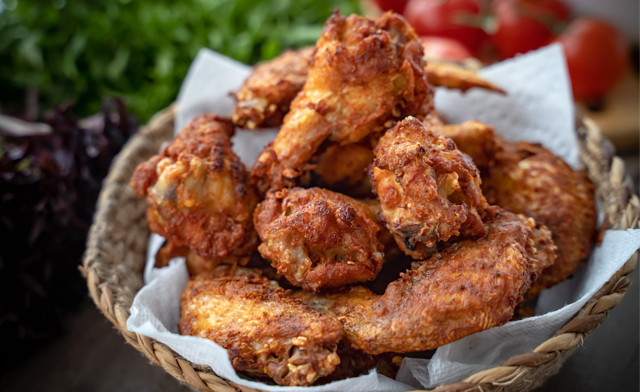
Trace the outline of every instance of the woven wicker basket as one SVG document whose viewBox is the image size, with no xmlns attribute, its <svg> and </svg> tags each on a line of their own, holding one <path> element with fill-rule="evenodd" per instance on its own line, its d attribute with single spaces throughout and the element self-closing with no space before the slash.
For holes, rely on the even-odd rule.
<svg viewBox="0 0 640 392">
<path fill-rule="evenodd" d="M 252 391 L 252 389 L 235 384 L 216 375 L 209 368 L 191 363 L 160 342 L 127 330 L 126 323 L 135 294 L 143 285 L 142 273 L 149 235 L 145 201 L 135 196 L 128 184 L 133 171 L 138 164 L 157 152 L 162 142 L 171 139 L 173 130 L 174 108 L 170 107 L 156 115 L 127 145 L 115 160 L 100 195 L 93 226 L 90 231 L 82 271 L 86 278 L 90 294 L 97 306 L 122 334 L 126 340 L 155 364 L 160 366 L 178 380 L 202 391 Z M 579 313 L 553 336 L 533 350 L 510 358 L 500 366 L 476 373 L 461 381 L 436 388 L 435 391 L 465 391 L 469 390 L 496 391 L 527 391 L 536 387 L 558 371 L 566 359 L 588 334 L 606 318 L 609 311 L 622 299 L 630 282 L 629 274 L 634 270 L 637 260 L 637 252 L 611 280 L 592 297 Z M 593 122 L 587 119 L 579 121 L 577 129 L 583 161 L 597 190 L 596 195 L 601 203 L 609 228 L 622 229 L 637 227 L 640 208 L 638 197 L 631 193 L 624 180 L 624 162 L 618 157 L 613 156 L 613 148 Z"/>
</svg>

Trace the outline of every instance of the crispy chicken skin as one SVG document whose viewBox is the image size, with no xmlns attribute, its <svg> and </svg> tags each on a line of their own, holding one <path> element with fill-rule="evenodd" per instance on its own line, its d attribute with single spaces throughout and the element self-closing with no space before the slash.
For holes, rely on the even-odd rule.
<svg viewBox="0 0 640 392">
<path fill-rule="evenodd" d="M 577 171 L 568 166 L 564 161 L 540 145 L 526 142 L 510 142 L 499 139 L 500 148 L 495 157 L 495 163 L 483 179 L 483 190 L 488 202 L 499 205 L 511 211 L 533 217 L 536 221 L 547 226 L 553 234 L 553 239 L 558 248 L 558 256 L 555 264 L 544 270 L 541 276 L 528 293 L 528 297 L 535 297 L 540 291 L 564 280 L 572 274 L 583 260 L 588 257 L 596 229 L 596 212 L 594 194 L 594 188 L 585 171 Z"/>
<path fill-rule="evenodd" d="M 399 246 L 406 254 L 418 260 L 427 257 L 438 242 L 443 242 L 458 236 L 482 236 L 486 232 L 481 217 L 488 205 L 480 189 L 480 178 L 478 170 L 469 157 L 458 150 L 451 139 L 443 137 L 432 131 L 432 127 L 425 128 L 418 119 L 409 117 L 385 133 L 374 150 L 375 159 L 370 170 L 371 183 L 380 202 L 383 220 Z"/>
<path fill-rule="evenodd" d="M 170 260 L 177 257 L 184 257 L 190 277 L 201 274 L 209 274 L 220 265 L 244 265 L 249 262 L 249 257 L 240 257 L 232 255 L 210 259 L 204 258 L 200 256 L 193 250 L 187 246 L 177 246 L 172 242 L 166 241 L 156 254 L 154 268 L 161 268 L 169 265 Z"/>
<path fill-rule="evenodd" d="M 321 153 L 316 155 L 311 161 L 315 167 L 311 172 L 316 184 L 320 187 L 325 188 L 347 194 L 353 197 L 365 197 L 371 195 L 371 187 L 367 173 L 368 169 L 374 158 L 372 148 L 369 143 L 356 143 L 344 145 L 333 144 Z"/>
<path fill-rule="evenodd" d="M 407 352 L 433 349 L 472 334 L 504 323 L 511 319 L 517 304 L 522 301 L 524 294 L 543 269 L 553 263 L 555 248 L 548 229 L 535 223 L 532 219 L 491 206 L 487 214 L 487 235 L 478 239 L 469 239 L 454 243 L 425 261 L 414 262 L 412 268 L 388 286 L 383 295 L 377 295 L 362 286 L 353 287 L 345 292 L 320 295 L 300 291 L 293 295 L 323 313 L 335 315 L 341 322 L 345 330 L 347 340 L 356 348 L 368 353 L 377 354 L 388 352 Z"/>
<path fill-rule="evenodd" d="M 340 363 L 331 374 L 318 380 L 317 384 L 324 384 L 335 381 L 358 376 L 367 372 L 376 366 L 381 357 L 364 353 L 359 350 L 353 349 L 349 343 L 344 340 L 344 339 L 339 343 L 337 353 L 340 358 Z"/>
<path fill-rule="evenodd" d="M 595 234 L 597 217 L 595 208 L 594 189 L 585 171 L 577 171 L 568 166 L 564 161 L 542 146 L 526 142 L 513 142 L 507 141 L 497 135 L 491 126 L 475 121 L 469 121 L 461 124 L 441 126 L 437 128 L 442 134 L 452 138 L 460 150 L 470 155 L 482 172 L 482 188 L 488 202 L 518 213 L 532 217 L 549 228 L 558 247 L 558 254 L 555 264 L 546 269 L 527 294 L 531 298 L 537 296 L 540 291 L 564 280 L 572 274 L 583 260 L 589 256 L 591 242 Z"/>
<path fill-rule="evenodd" d="M 434 86 L 447 87 L 445 88 L 456 89 L 465 92 L 472 88 L 480 88 L 502 94 L 506 94 L 506 92 L 498 86 L 484 79 L 476 72 L 455 64 L 439 62 L 428 61 L 425 68 L 428 82 Z"/>
<path fill-rule="evenodd" d="M 278 385 L 297 386 L 310 386 L 318 379 L 330 375 L 341 362 L 336 350 L 344 334 L 341 325 L 334 317 L 323 315 L 290 296 L 288 292 L 255 272 L 223 277 L 198 276 L 190 280 L 182 295 L 179 328 L 181 334 L 201 337 L 212 340 L 226 349 L 234 369 L 259 377 L 270 376 Z"/>
<path fill-rule="evenodd" d="M 261 63 L 255 66 L 251 74 L 244 83 L 240 90 L 234 94 L 237 101 L 232 118 L 235 124 L 243 128 L 252 129 L 264 127 L 277 127 L 281 125 L 284 116 L 288 111 L 292 100 L 303 87 L 308 75 L 309 61 L 313 53 L 313 46 L 297 50 L 288 50 L 272 60 Z M 460 90 L 464 92 L 472 88 L 480 88 L 505 94 L 505 91 L 498 86 L 484 79 L 476 72 L 456 64 L 431 61 L 427 61 L 425 67 L 427 81 L 433 86 Z"/>
<path fill-rule="evenodd" d="M 263 258 L 271 260 L 272 266 L 292 284 L 310 291 L 320 291 L 355 283 L 373 280 L 381 269 L 384 257 L 383 247 L 378 238 L 381 228 L 375 217 L 368 207 L 357 200 L 341 194 L 318 188 L 294 188 L 268 193 L 265 200 L 258 206 L 254 214 L 254 225 L 262 242 L 258 249 Z"/>
<path fill-rule="evenodd" d="M 451 138 L 455 143 L 458 149 L 471 157 L 475 165 L 482 171 L 491 167 L 495 160 L 495 156 L 499 147 L 499 142 L 493 127 L 478 121 L 467 121 L 460 124 L 442 125 L 436 127 L 436 131 L 442 135 Z"/>
<path fill-rule="evenodd" d="M 412 29 L 402 17 L 388 12 L 373 20 L 354 15 L 345 17 L 336 12 L 326 21 L 321 37 L 317 43 L 304 87 L 294 100 L 277 137 L 261 154 L 254 165 L 252 175 L 261 192 L 295 185 L 297 178 L 306 170 L 305 166 L 323 142 L 343 144 L 357 143 L 373 132 L 380 132 L 391 126 L 396 121 L 408 115 L 425 116 L 423 112 L 433 108 L 423 103 L 432 99 L 432 91 L 426 82 L 421 43 Z"/>
<path fill-rule="evenodd" d="M 149 207 L 147 215 L 151 230 L 163 236 L 176 247 L 189 247 L 201 258 L 216 262 L 246 257 L 257 247 L 257 237 L 252 226 L 252 214 L 258 200 L 255 190 L 250 184 L 246 169 L 238 157 L 232 152 L 230 138 L 233 133 L 233 126 L 230 121 L 214 115 L 205 115 L 195 119 L 169 144 L 158 154 L 136 168 L 130 183 L 137 196 L 145 196 Z"/>
<path fill-rule="evenodd" d="M 285 113 L 288 112 L 290 103 L 302 88 L 307 78 L 310 57 L 313 52 L 314 47 L 308 47 L 300 50 L 289 50 L 272 60 L 261 63 L 255 66 L 251 74 L 244 83 L 239 91 L 235 93 L 236 103 L 232 117 L 233 122 L 238 126 L 249 129 L 280 126 Z"/>
</svg>

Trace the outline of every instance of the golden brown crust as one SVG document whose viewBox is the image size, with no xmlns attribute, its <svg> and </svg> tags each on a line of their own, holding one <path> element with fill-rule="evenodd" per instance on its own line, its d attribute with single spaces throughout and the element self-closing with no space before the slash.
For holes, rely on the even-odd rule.
<svg viewBox="0 0 640 392">
<path fill-rule="evenodd" d="M 252 72 L 238 92 L 234 94 L 236 101 L 232 121 L 238 126 L 249 129 L 280 126 L 284 116 L 289 110 L 290 103 L 302 88 L 307 78 L 309 61 L 314 49 L 312 46 L 299 50 L 288 50 L 272 60 L 261 63 L 255 66 Z"/>
<path fill-rule="evenodd" d="M 588 257 L 592 240 L 596 229 L 596 213 L 593 187 L 585 171 L 574 171 L 561 159 L 540 145 L 526 142 L 509 142 L 496 135 L 491 126 L 475 121 L 469 121 L 461 124 L 441 126 L 437 128 L 441 133 L 452 138 L 460 150 L 470 155 L 482 171 L 482 189 L 489 203 L 499 205 L 512 211 L 532 217 L 549 228 L 558 247 L 558 256 L 555 264 L 545 270 L 527 294 L 528 297 L 536 297 L 540 291 L 564 280 L 572 274 L 582 261 Z"/>
<path fill-rule="evenodd" d="M 271 260 L 273 267 L 293 285 L 312 291 L 319 291 L 355 283 L 373 280 L 381 269 L 384 256 L 383 247 L 378 238 L 380 227 L 367 207 L 358 201 L 347 196 L 319 188 L 294 188 L 277 192 L 270 192 L 254 213 L 254 224 L 262 242 L 258 249 L 264 258 Z"/>
<path fill-rule="evenodd" d="M 187 269 L 190 276 L 205 274 L 210 274 L 222 265 L 246 265 L 250 259 L 249 255 L 244 256 L 239 256 L 233 255 L 225 257 L 211 259 L 207 259 L 200 256 L 188 246 L 178 246 L 169 241 L 165 242 L 156 254 L 154 268 L 161 268 L 167 266 L 170 260 L 177 257 L 181 257 L 185 258 Z"/>
<path fill-rule="evenodd" d="M 317 186 L 346 194 L 353 197 L 365 197 L 371 195 L 371 186 L 367 173 L 368 169 L 374 158 L 372 148 L 368 143 L 354 143 L 345 145 L 335 144 L 331 145 L 321 153 L 316 155 L 311 162 L 315 167 L 311 173 Z"/>
<path fill-rule="evenodd" d="M 478 73 L 455 64 L 430 61 L 426 65 L 425 70 L 428 82 L 434 86 L 443 87 L 460 90 L 464 92 L 472 88 L 480 88 L 496 92 L 502 94 L 507 94 L 504 90 L 498 86 L 482 78 Z"/>
<path fill-rule="evenodd" d="M 471 157 L 475 165 L 482 170 L 488 169 L 493 164 L 498 148 L 498 141 L 493 126 L 485 124 L 479 121 L 467 121 L 460 124 L 444 125 L 436 126 L 436 131 L 443 135 L 452 139 L 455 143 L 458 149 Z"/>
<path fill-rule="evenodd" d="M 481 192 L 479 172 L 469 157 L 458 150 L 451 139 L 439 135 L 430 128 L 425 128 L 418 119 L 409 117 L 385 133 L 374 150 L 375 159 L 370 171 L 372 186 L 380 201 L 383 219 L 402 250 L 415 259 L 423 259 L 429 255 L 436 244 L 458 236 L 482 236 L 485 230 L 481 217 L 487 207 L 485 199 Z"/>
<path fill-rule="evenodd" d="M 472 73 L 438 64 L 424 65 L 421 43 L 402 17 L 388 13 L 375 20 L 335 13 L 327 22 L 315 49 L 286 53 L 272 61 L 258 65 L 237 95 L 233 122 L 247 128 L 278 125 L 291 106 L 278 137 L 259 155 L 250 177 L 231 148 L 232 121 L 217 116 L 200 116 L 160 153 L 138 167 L 130 181 L 136 195 L 147 197 L 150 228 L 169 239 L 157 254 L 157 266 L 166 265 L 172 256 L 185 256 L 191 279 L 181 298 L 180 333 L 211 339 L 227 349 L 234 368 L 256 377 L 271 377 L 278 385 L 305 386 L 353 376 L 372 368 L 377 360 L 398 353 L 429 350 L 510 320 L 524 295 L 532 295 L 566 275 L 588 254 L 590 227 L 596 225 L 592 186 L 583 174 L 576 174 L 539 146 L 503 142 L 488 125 L 473 121 L 451 126 L 444 125 L 433 109 L 433 91 L 429 83 L 465 91 L 473 86 L 505 92 Z M 478 167 L 487 178 L 487 198 L 538 220 L 489 205 L 482 195 Z M 358 200 L 325 189 L 293 187 L 319 185 L 367 198 L 372 186 L 380 200 Z M 397 258 L 369 287 L 345 286 L 375 279 L 385 261 Z M 552 266 L 556 250 L 551 233 L 541 222 L 549 225 L 565 259 Z M 263 241 L 259 249 L 277 271 L 255 253 L 258 233 Z M 293 294 L 279 286 L 292 287 L 281 276 L 302 289 Z M 258 206 L 257 188 L 267 198 Z M 242 267 L 252 253 L 252 268 Z M 544 270 L 543 280 L 533 283 Z"/>
<path fill-rule="evenodd" d="M 340 363 L 331 374 L 318 380 L 317 384 L 323 384 L 335 381 L 358 376 L 363 374 L 370 370 L 376 366 L 380 358 L 371 354 L 367 354 L 359 350 L 353 349 L 348 343 L 343 340 L 338 346 L 337 354 L 340 356 Z"/>
<path fill-rule="evenodd" d="M 308 75 L 309 63 L 313 53 L 313 46 L 299 50 L 288 50 L 272 60 L 256 65 L 251 74 L 238 92 L 234 94 L 237 101 L 232 118 L 233 122 L 238 126 L 250 129 L 265 127 L 276 127 L 281 125 L 284 115 L 289 111 L 292 100 L 303 87 Z M 433 61 L 427 61 L 424 66 L 427 82 L 434 86 L 460 90 L 464 92 L 474 87 L 496 92 L 502 94 L 507 94 L 502 88 L 482 78 L 476 71 L 468 69 L 456 64 Z M 432 102 L 428 101 L 426 112 L 431 111 Z"/>
<path fill-rule="evenodd" d="M 518 213 L 533 217 L 536 221 L 547 226 L 553 234 L 553 239 L 558 247 L 558 256 L 555 264 L 545 270 L 527 295 L 531 297 L 536 296 L 540 291 L 564 280 L 572 274 L 583 260 L 588 257 L 596 229 L 596 214 L 594 194 L 594 188 L 585 171 L 577 171 L 568 166 L 564 161 L 540 145 L 524 142 L 510 142 L 498 139 L 500 148 L 495 158 L 495 163 L 483 179 L 483 190 L 489 202 Z"/>
<path fill-rule="evenodd" d="M 190 248 L 201 258 L 218 262 L 247 256 L 257 247 L 257 237 L 252 226 L 252 213 L 257 203 L 257 196 L 249 181 L 248 173 L 240 160 L 232 151 L 230 138 L 235 129 L 229 120 L 213 115 L 205 115 L 197 118 L 191 123 L 168 145 L 160 153 L 138 167 L 131 178 L 131 185 L 137 195 L 145 196 L 149 207 L 147 215 L 151 230 L 163 236 L 175 246 Z"/>
<path fill-rule="evenodd" d="M 432 349 L 485 329 L 505 323 L 512 317 L 515 308 L 539 273 L 553 262 L 555 248 L 548 230 L 531 219 L 492 207 L 487 214 L 487 235 L 479 239 L 462 241 L 451 245 L 425 261 L 415 262 L 412 268 L 388 286 L 385 293 L 379 296 L 363 287 L 354 287 L 343 293 L 320 295 L 296 291 L 295 296 L 320 312 L 334 315 L 342 322 L 348 341 L 356 348 L 368 353 L 377 354 L 387 352 L 406 352 Z"/>
<path fill-rule="evenodd" d="M 315 153 L 306 167 L 308 171 L 300 182 L 303 187 L 316 186 L 345 194 L 358 199 L 374 197 L 368 174 L 368 170 L 374 158 L 373 151 L 383 133 L 382 131 L 370 134 L 358 143 L 336 144 L 325 142 Z"/>
<path fill-rule="evenodd" d="M 424 116 L 432 107 L 423 103 L 430 100 L 432 93 L 425 78 L 421 43 L 409 25 L 399 16 L 387 12 L 374 21 L 354 14 L 346 18 L 335 12 L 325 24 L 321 37 L 316 46 L 306 82 L 302 90 L 292 102 L 290 112 L 285 116 L 283 125 L 277 137 L 257 159 L 252 174 L 261 192 L 293 186 L 312 156 L 324 141 L 341 144 L 357 143 L 371 133 L 383 131 L 399 119 L 409 115 Z"/>
<path fill-rule="evenodd" d="M 343 330 L 335 318 L 321 314 L 293 298 L 286 291 L 263 277 L 257 272 L 244 275 L 220 277 L 197 277 L 190 280 L 182 295 L 179 329 L 181 334 L 201 337 L 212 340 L 226 349 L 234 369 L 259 377 L 267 375 L 280 385 L 297 386 L 311 386 L 317 379 L 330 375 L 340 362 L 336 349 L 343 336 Z"/>
</svg>

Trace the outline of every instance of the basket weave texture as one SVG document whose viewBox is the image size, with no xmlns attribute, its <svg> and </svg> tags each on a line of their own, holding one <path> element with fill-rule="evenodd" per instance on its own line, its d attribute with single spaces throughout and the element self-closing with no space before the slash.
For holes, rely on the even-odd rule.
<svg viewBox="0 0 640 392">
<path fill-rule="evenodd" d="M 126 324 L 134 297 L 143 284 L 142 276 L 149 235 L 145 201 L 135 196 L 129 186 L 129 181 L 136 166 L 157 152 L 162 143 L 172 138 L 175 107 L 169 107 L 153 117 L 148 125 L 132 138 L 115 160 L 108 176 L 105 180 L 90 233 L 81 270 L 86 278 L 90 295 L 97 306 L 122 334 L 126 341 L 181 382 L 186 383 L 200 391 L 255 391 L 219 377 L 207 367 L 191 363 L 165 345 L 153 339 L 127 330 Z M 564 362 L 583 339 L 607 317 L 608 312 L 620 302 L 630 283 L 629 275 L 637 265 L 637 252 L 587 303 L 580 312 L 553 336 L 533 350 L 510 358 L 499 366 L 476 373 L 461 381 L 437 387 L 434 391 L 529 391 L 540 385 L 559 370 Z M 637 228 L 640 206 L 639 198 L 631 192 L 624 174 L 624 161 L 614 155 L 614 148 L 591 120 L 578 120 L 577 130 L 580 146 L 580 156 L 596 188 L 596 195 L 606 216 L 605 223 L 609 229 Z"/>
</svg>

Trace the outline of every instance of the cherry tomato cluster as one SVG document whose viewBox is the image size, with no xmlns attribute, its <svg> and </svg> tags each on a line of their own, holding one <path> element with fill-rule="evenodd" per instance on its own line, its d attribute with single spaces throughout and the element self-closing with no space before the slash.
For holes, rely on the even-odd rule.
<svg viewBox="0 0 640 392">
<path fill-rule="evenodd" d="M 623 37 L 615 28 L 595 18 L 583 18 L 572 19 L 569 7 L 560 0 L 374 0 L 382 10 L 392 10 L 403 15 L 422 38 L 427 56 L 454 61 L 459 61 L 474 56 L 487 63 L 515 56 L 554 42 L 559 42 L 564 50 L 576 100 L 584 101 L 600 99 L 610 90 L 623 75 L 628 65 L 628 47 Z"/>
</svg>

